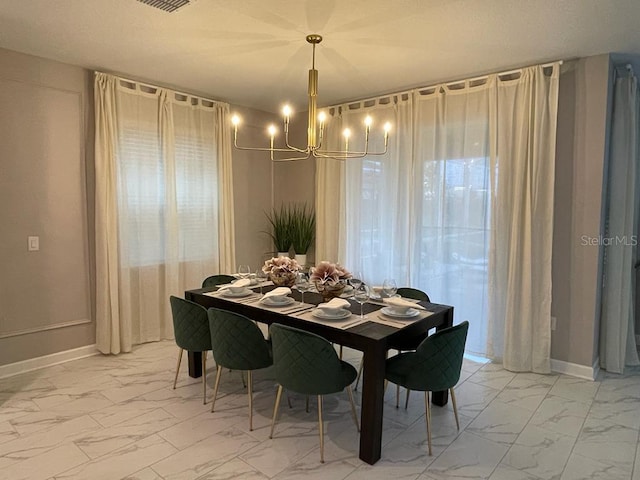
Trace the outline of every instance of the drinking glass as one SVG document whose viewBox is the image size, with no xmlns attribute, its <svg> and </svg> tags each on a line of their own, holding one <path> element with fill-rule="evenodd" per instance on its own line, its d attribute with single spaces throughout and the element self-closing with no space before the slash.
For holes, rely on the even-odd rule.
<svg viewBox="0 0 640 480">
<path fill-rule="evenodd" d="M 297 290 L 301 292 L 301 303 L 304 303 L 304 292 L 309 291 L 311 286 L 309 282 L 308 276 L 304 273 L 298 273 L 296 277 L 295 283 Z"/>
<path fill-rule="evenodd" d="M 363 306 L 369 299 L 370 292 L 369 291 L 369 287 L 365 284 L 361 283 L 361 284 L 358 288 L 354 289 L 354 299 L 359 303 L 361 307 L 361 311 L 360 318 L 364 320 Z"/>
<path fill-rule="evenodd" d="M 354 289 L 354 291 L 360 287 L 362 285 L 363 281 L 363 276 L 361 272 L 354 272 L 351 279 L 349 279 L 349 283 Z"/>
<path fill-rule="evenodd" d="M 397 286 L 395 280 L 391 279 L 385 279 L 383 285 L 383 291 L 388 298 L 392 297 L 396 294 L 397 290 Z"/>
<path fill-rule="evenodd" d="M 249 265 L 239 265 L 238 270 L 238 274 L 241 279 L 243 279 L 248 278 L 251 272 Z"/>
<path fill-rule="evenodd" d="M 267 274 L 261 269 L 263 268 L 258 268 L 255 273 L 257 281 L 258 281 L 260 289 L 260 295 L 263 295 L 263 285 L 266 279 L 267 279 Z"/>
</svg>

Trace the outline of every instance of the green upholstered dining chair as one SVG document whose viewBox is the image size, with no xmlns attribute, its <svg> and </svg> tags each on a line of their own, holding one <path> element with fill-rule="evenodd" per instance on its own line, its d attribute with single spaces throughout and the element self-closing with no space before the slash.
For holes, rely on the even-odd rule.
<svg viewBox="0 0 640 480">
<path fill-rule="evenodd" d="M 389 344 L 389 348 L 396 350 L 400 353 L 407 351 L 414 351 L 425 338 L 429 334 L 425 333 L 424 335 L 407 338 L 400 338 L 396 340 L 392 340 Z M 421 290 L 408 287 L 402 287 L 397 289 L 397 294 L 404 298 L 414 299 L 416 300 L 430 302 L 430 298 L 427 293 Z M 400 390 L 400 386 L 396 385 L 396 408 L 399 408 Z M 410 390 L 407 389 L 405 403 L 405 409 L 408 407 L 409 395 Z"/>
<path fill-rule="evenodd" d="M 415 350 L 418 346 L 426 337 L 427 333 L 423 335 L 410 337 L 408 338 L 400 338 L 396 340 L 392 340 L 389 345 L 389 349 L 397 350 L 399 354 L 405 351 L 410 351 Z M 418 289 L 407 287 L 402 287 L 397 289 L 397 294 L 404 298 L 412 299 L 422 301 L 431 302 L 427 293 Z M 399 408 L 400 386 L 396 385 L 396 408 Z M 361 361 L 358 372 L 358 377 L 356 380 L 356 390 L 358 385 L 362 371 L 362 363 Z M 405 404 L 406 409 L 408 405 L 409 395 L 409 390 L 407 390 Z"/>
<path fill-rule="evenodd" d="M 233 370 L 247 371 L 247 381 L 249 404 L 249 429 L 253 431 L 252 424 L 253 392 L 252 371 L 268 367 L 273 364 L 270 343 L 266 340 L 258 326 L 250 319 L 239 314 L 211 307 L 208 311 L 209 323 L 209 329 L 211 333 L 211 343 L 213 347 L 213 355 L 217 365 L 217 370 L 211 409 L 213 413 L 221 376 L 223 367 Z"/>
<path fill-rule="evenodd" d="M 275 376 L 278 386 L 272 421 L 270 437 L 272 439 L 283 388 L 300 394 L 317 396 L 320 443 L 320 459 L 324 464 L 324 428 L 322 416 L 322 395 L 336 393 L 346 389 L 351 405 L 351 411 L 358 432 L 359 428 L 351 386 L 357 375 L 355 368 L 346 362 L 339 359 L 337 354 L 330 342 L 318 335 L 291 327 L 273 323 L 269 328 L 273 351 Z"/>
<path fill-rule="evenodd" d="M 430 302 L 430 299 L 427 293 L 418 289 L 407 287 L 402 287 L 397 289 L 397 294 L 404 298 L 414 299 L 417 300 Z"/>
<path fill-rule="evenodd" d="M 184 350 L 195 352 L 201 352 L 202 362 L 203 398 L 203 403 L 206 404 L 206 362 L 207 352 L 212 349 L 207 310 L 202 306 L 198 304 L 182 298 L 171 296 L 170 299 L 173 321 L 175 341 L 179 348 L 179 354 L 173 388 L 174 390 L 176 387 L 178 375 Z"/>
<path fill-rule="evenodd" d="M 428 392 L 450 390 L 451 398 L 457 427 L 459 431 L 459 422 L 454 387 L 459 381 L 469 323 L 465 321 L 457 325 L 436 332 L 425 339 L 414 352 L 401 353 L 387 360 L 386 365 L 385 377 L 388 381 L 405 387 L 409 390 L 424 391 L 429 455 L 432 455 L 431 436 L 431 413 Z"/>
<path fill-rule="evenodd" d="M 213 275 L 206 278 L 202 283 L 202 288 L 214 287 L 218 285 L 231 283 L 233 281 L 237 279 L 233 276 L 224 274 L 219 274 L 217 275 Z"/>
</svg>

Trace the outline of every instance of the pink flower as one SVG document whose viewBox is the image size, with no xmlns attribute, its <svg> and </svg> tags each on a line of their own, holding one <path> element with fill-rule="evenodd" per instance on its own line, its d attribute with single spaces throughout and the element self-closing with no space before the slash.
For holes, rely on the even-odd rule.
<svg viewBox="0 0 640 480">
<path fill-rule="evenodd" d="M 338 264 L 334 264 L 327 261 L 322 261 L 314 268 L 310 278 L 311 281 L 323 284 L 334 285 L 351 277 L 351 275 L 345 268 Z"/>
<path fill-rule="evenodd" d="M 266 261 L 262 268 L 263 273 L 271 274 L 275 274 L 296 273 L 300 270 L 300 266 L 296 260 L 288 257 L 281 256 L 272 258 Z"/>
</svg>

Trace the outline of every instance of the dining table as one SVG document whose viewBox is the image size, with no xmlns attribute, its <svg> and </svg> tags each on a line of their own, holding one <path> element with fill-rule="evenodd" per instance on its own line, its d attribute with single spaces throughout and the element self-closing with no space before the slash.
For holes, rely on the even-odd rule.
<svg viewBox="0 0 640 480">
<path fill-rule="evenodd" d="M 291 289 L 292 304 L 285 306 L 266 306 L 260 301 L 261 297 L 275 287 L 271 284 L 261 288 L 256 286 L 249 295 L 240 296 L 216 292 L 216 287 L 187 290 L 184 297 L 207 308 L 213 307 L 234 312 L 266 325 L 277 323 L 290 326 L 320 335 L 331 342 L 363 352 L 363 363 L 361 403 L 361 428 L 359 446 L 359 458 L 369 464 L 374 464 L 381 458 L 385 385 L 385 367 L 389 346 L 403 339 L 427 334 L 432 329 L 440 330 L 453 325 L 453 307 L 422 301 L 417 304 L 423 307 L 415 317 L 407 320 L 388 316 L 381 313 L 385 305 L 382 299 L 372 299 L 363 305 L 364 319 L 360 319 L 361 305 L 350 299 L 349 309 L 351 313 L 348 318 L 337 321 L 330 319 L 318 319 L 314 314 L 314 307 L 323 302 L 321 295 L 313 292 L 306 292 L 301 303 L 301 292 Z M 189 374 L 194 377 L 202 376 L 200 352 L 189 352 Z M 448 400 L 448 391 L 432 393 L 432 401 L 435 405 L 444 406 Z"/>
</svg>

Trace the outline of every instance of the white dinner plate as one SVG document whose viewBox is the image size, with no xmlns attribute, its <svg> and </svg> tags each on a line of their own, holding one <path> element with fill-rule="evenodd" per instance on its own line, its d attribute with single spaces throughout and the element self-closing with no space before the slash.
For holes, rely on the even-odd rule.
<svg viewBox="0 0 640 480">
<path fill-rule="evenodd" d="M 229 289 L 224 289 L 221 293 L 222 296 L 232 298 L 240 298 L 248 296 L 254 293 L 250 290 L 245 288 L 245 289 L 239 292 L 233 292 Z"/>
<path fill-rule="evenodd" d="M 328 320 L 339 320 L 347 318 L 351 315 L 351 312 L 347 310 L 343 310 L 337 314 L 328 314 L 324 310 L 320 309 L 315 309 L 312 311 L 312 315 L 317 318 Z"/>
<path fill-rule="evenodd" d="M 381 310 L 382 313 L 390 317 L 399 318 L 412 318 L 420 314 L 419 310 L 413 308 L 409 308 L 405 313 L 399 313 L 395 311 L 390 307 L 383 307 Z"/>
<path fill-rule="evenodd" d="M 268 297 L 264 298 L 261 302 L 265 305 L 273 307 L 277 307 L 286 306 L 290 305 L 295 302 L 295 299 L 291 297 L 287 296 L 286 297 L 282 297 L 282 301 L 275 301 L 274 298 Z"/>
</svg>

